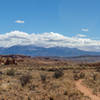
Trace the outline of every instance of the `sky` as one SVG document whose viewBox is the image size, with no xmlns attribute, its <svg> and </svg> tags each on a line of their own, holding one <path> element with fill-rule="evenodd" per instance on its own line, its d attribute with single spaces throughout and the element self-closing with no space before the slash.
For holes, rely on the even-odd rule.
<svg viewBox="0 0 100 100">
<path fill-rule="evenodd" d="M 62 36 L 70 38 L 78 40 L 77 43 L 79 42 L 80 43 L 79 45 L 81 46 L 83 42 L 81 43 L 79 39 L 81 39 L 81 41 L 85 41 L 84 44 L 85 46 L 81 49 L 84 50 L 91 50 L 90 46 L 91 47 L 94 46 L 94 49 L 92 50 L 96 51 L 100 50 L 95 49 L 95 45 L 98 48 L 100 47 L 100 0 L 0 0 L 0 39 L 2 46 L 6 45 L 5 47 L 14 45 L 11 43 L 13 42 L 15 46 L 18 43 L 15 43 L 16 38 L 15 37 L 20 35 L 22 38 L 22 36 L 23 35 L 19 33 L 25 33 L 23 36 L 23 37 L 27 36 L 25 34 L 30 35 L 30 37 L 33 32 L 36 36 L 33 40 L 36 39 L 37 35 L 45 35 L 43 34 L 48 35 L 52 33 L 55 33 L 55 37 L 58 33 L 61 37 Z M 92 40 L 90 41 L 88 49 L 85 49 L 87 44 L 88 39 L 89 40 Z M 75 44 L 74 47 L 76 47 L 80 49 L 80 47 Z M 71 43 L 70 46 L 73 47 L 71 41 L 68 41 Z M 8 37 L 7 38 L 9 32 L 10 36 L 8 40 Z M 63 41 L 61 45 L 65 45 L 65 41 L 63 44 Z M 4 40 L 3 39 L 2 41 L 3 37 L 5 37 Z M 49 36 L 45 37 L 47 38 Z M 57 41 L 56 44 L 58 43 L 59 44 Z M 44 34 L 47 33 L 49 34 Z M 9 44 L 7 43 L 10 42 Z M 6 37 L 6 41 L 5 39 Z"/>
</svg>

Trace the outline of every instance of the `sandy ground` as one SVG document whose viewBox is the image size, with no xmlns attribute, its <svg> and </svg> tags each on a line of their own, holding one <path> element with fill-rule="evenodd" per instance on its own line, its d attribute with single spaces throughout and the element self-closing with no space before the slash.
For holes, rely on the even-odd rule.
<svg viewBox="0 0 100 100">
<path fill-rule="evenodd" d="M 77 89 L 83 93 L 85 94 L 83 95 L 90 97 L 91 99 L 92 100 L 100 100 L 100 97 L 97 96 L 92 94 L 92 93 L 91 89 L 90 89 L 86 87 L 81 84 L 82 82 L 82 80 L 80 80 L 76 82 L 76 85 Z"/>
</svg>

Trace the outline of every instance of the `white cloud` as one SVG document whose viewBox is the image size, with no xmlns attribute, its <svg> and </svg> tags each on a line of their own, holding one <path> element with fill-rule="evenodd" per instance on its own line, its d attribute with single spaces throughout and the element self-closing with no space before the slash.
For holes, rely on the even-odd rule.
<svg viewBox="0 0 100 100">
<path fill-rule="evenodd" d="M 15 22 L 21 24 L 25 22 L 22 20 L 16 20 Z"/>
<path fill-rule="evenodd" d="M 13 31 L 8 33 L 2 34 L 0 34 L 0 47 L 10 47 L 16 45 L 33 45 L 45 47 L 47 48 L 48 47 L 52 47 L 57 46 L 64 47 L 77 48 L 82 50 L 91 51 L 100 51 L 100 40 L 93 40 L 84 36 L 85 35 L 78 34 L 76 38 L 76 35 L 75 37 L 71 37 L 65 36 L 61 34 L 52 32 L 48 33 L 37 34 L 33 33 L 31 34 L 23 32 L 17 31 Z"/>
<path fill-rule="evenodd" d="M 90 31 L 87 29 L 89 28 L 82 28 L 81 31 L 86 32 Z"/>
<path fill-rule="evenodd" d="M 81 34 L 77 34 L 76 37 L 82 37 L 80 38 L 84 37 L 88 37 L 85 35 Z"/>
</svg>

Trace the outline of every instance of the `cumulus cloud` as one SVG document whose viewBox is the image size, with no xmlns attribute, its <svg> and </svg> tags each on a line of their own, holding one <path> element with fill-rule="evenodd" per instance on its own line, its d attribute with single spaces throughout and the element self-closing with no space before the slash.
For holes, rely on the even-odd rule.
<svg viewBox="0 0 100 100">
<path fill-rule="evenodd" d="M 22 20 L 16 20 L 15 22 L 21 24 L 25 22 Z"/>
<path fill-rule="evenodd" d="M 87 29 L 89 28 L 82 28 L 81 31 L 86 32 L 90 31 Z"/>
<path fill-rule="evenodd" d="M 31 34 L 19 31 L 13 31 L 8 33 L 2 34 L 0 34 L 0 47 L 10 47 L 16 45 L 33 45 L 37 46 L 46 47 L 46 48 L 58 46 L 63 47 L 77 48 L 82 50 L 91 51 L 100 51 L 100 40 L 93 40 L 84 36 L 85 35 L 78 34 L 77 36 L 73 37 L 64 36 L 64 35 L 57 33 L 52 32 L 48 33 L 41 33 L 35 34 L 37 33 L 31 33 Z"/>
</svg>

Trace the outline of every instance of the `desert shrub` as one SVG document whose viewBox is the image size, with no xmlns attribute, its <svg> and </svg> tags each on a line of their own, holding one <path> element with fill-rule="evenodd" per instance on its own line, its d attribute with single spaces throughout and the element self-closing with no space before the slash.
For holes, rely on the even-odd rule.
<svg viewBox="0 0 100 100">
<path fill-rule="evenodd" d="M 56 70 L 54 73 L 53 77 L 55 78 L 59 78 L 63 76 L 64 74 L 62 70 Z"/>
<path fill-rule="evenodd" d="M 98 68 L 95 70 L 98 72 L 100 72 L 100 69 Z"/>
<path fill-rule="evenodd" d="M 28 96 L 28 100 L 31 100 L 30 96 L 29 98 Z"/>
<path fill-rule="evenodd" d="M 0 75 L 4 74 L 2 73 L 4 72 L 0 71 Z"/>
<path fill-rule="evenodd" d="M 82 72 L 78 75 L 81 75 L 79 76 L 81 79 L 85 77 L 85 73 Z"/>
<path fill-rule="evenodd" d="M 29 89 L 33 91 L 34 91 L 37 86 L 36 85 L 32 85 L 28 87 L 30 88 Z"/>
<path fill-rule="evenodd" d="M 84 79 L 83 78 L 85 77 L 85 73 L 81 72 L 79 73 L 75 73 L 73 76 L 74 80 Z"/>
<path fill-rule="evenodd" d="M 46 81 L 47 76 L 44 74 L 40 74 L 41 81 L 44 82 Z"/>
<path fill-rule="evenodd" d="M 43 68 L 40 68 L 40 70 L 45 71 L 47 69 Z"/>
<path fill-rule="evenodd" d="M 64 95 L 68 95 L 68 92 L 66 91 L 64 91 Z"/>
<path fill-rule="evenodd" d="M 10 76 L 14 76 L 15 74 L 15 70 L 14 69 L 11 69 L 7 70 L 6 74 Z"/>
<path fill-rule="evenodd" d="M 73 76 L 74 80 L 79 80 L 81 78 L 77 75 L 79 74 L 74 74 Z"/>
<path fill-rule="evenodd" d="M 52 68 L 48 69 L 48 71 L 54 72 L 58 69 L 56 68 Z"/>
<path fill-rule="evenodd" d="M 93 76 L 93 80 L 96 81 L 97 76 L 98 75 L 94 73 Z"/>
<path fill-rule="evenodd" d="M 20 81 L 22 86 L 25 86 L 28 82 L 29 84 L 29 82 L 32 77 L 29 75 L 24 75 L 20 77 Z"/>
<path fill-rule="evenodd" d="M 96 67 L 96 71 L 99 72 L 100 72 L 100 67 Z"/>
<path fill-rule="evenodd" d="M 53 97 L 49 97 L 51 98 L 48 100 L 54 100 Z"/>
<path fill-rule="evenodd" d="M 80 100 L 80 97 L 78 93 L 71 93 L 70 95 L 69 93 L 68 100 Z"/>
</svg>

